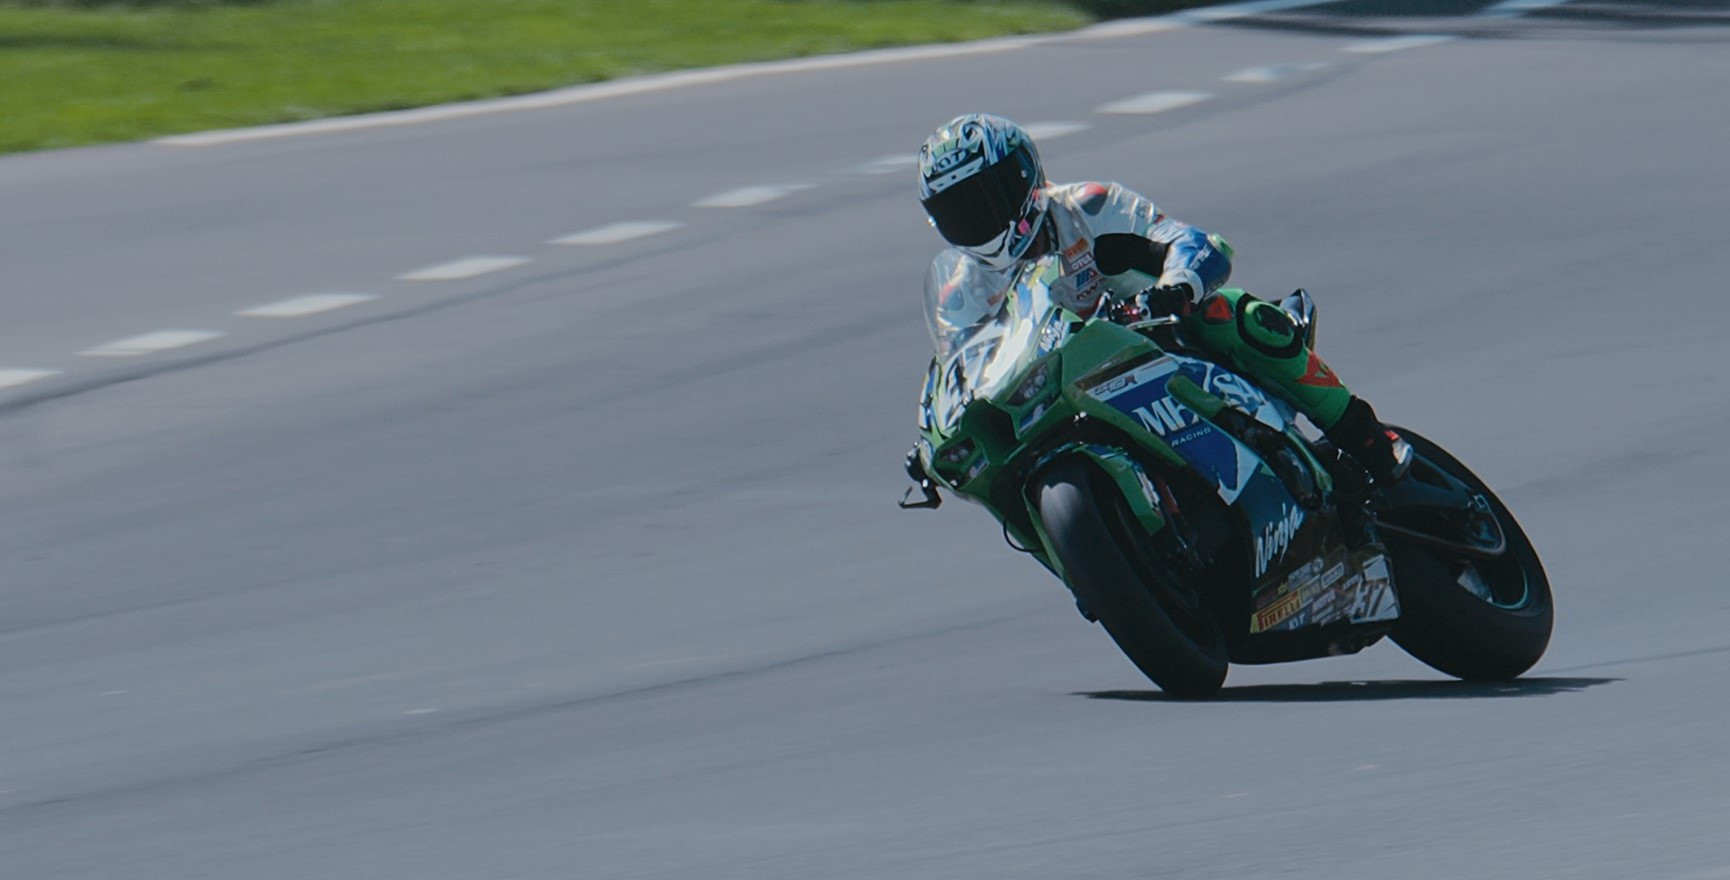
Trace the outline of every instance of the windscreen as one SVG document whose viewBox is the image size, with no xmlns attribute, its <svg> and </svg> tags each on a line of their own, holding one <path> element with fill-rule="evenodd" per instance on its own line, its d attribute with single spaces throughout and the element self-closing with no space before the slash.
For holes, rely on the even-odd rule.
<svg viewBox="0 0 1730 880">
<path fill-rule="evenodd" d="M 1049 285 L 1061 275 L 1061 263 L 1052 255 L 1008 273 L 994 271 L 953 250 L 936 260 L 926 283 L 927 322 L 936 346 L 936 371 L 926 397 L 940 423 L 958 414 L 972 394 L 988 395 L 1017 373 L 1030 357 L 1041 356 L 1061 341 L 1065 324 L 1050 297 Z"/>
<path fill-rule="evenodd" d="M 987 330 L 1001 318 L 1008 290 L 1014 280 L 1014 270 L 1005 272 L 993 270 L 955 250 L 946 250 L 933 263 L 926 280 L 924 295 L 927 326 L 939 359 L 945 359 L 983 330 Z"/>
</svg>

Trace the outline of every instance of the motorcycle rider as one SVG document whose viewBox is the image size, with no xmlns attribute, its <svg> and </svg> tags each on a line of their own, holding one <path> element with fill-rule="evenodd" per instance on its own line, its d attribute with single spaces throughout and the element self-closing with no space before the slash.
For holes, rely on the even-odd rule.
<svg viewBox="0 0 1730 880">
<path fill-rule="evenodd" d="M 1369 403 L 1351 393 L 1308 345 L 1304 334 L 1287 310 L 1237 289 L 1221 287 L 1230 274 L 1232 252 L 1223 240 L 1162 214 L 1152 201 L 1113 182 L 1049 183 L 1030 134 L 1011 121 L 991 114 L 969 113 L 951 120 L 926 139 L 918 158 L 920 200 L 933 226 L 964 259 L 951 252 L 940 254 L 931 271 L 945 274 L 946 290 L 965 290 L 978 285 L 955 284 L 954 273 L 989 272 L 1003 276 L 986 289 L 1006 290 L 1022 267 L 1053 252 L 1060 254 L 1063 276 L 1051 288 L 1055 301 L 1080 316 L 1091 317 L 1104 307 L 1106 316 L 1129 322 L 1154 314 L 1177 314 L 1185 337 L 1225 365 L 1246 374 L 1285 399 L 1318 426 L 1333 443 L 1364 467 L 1378 485 L 1397 481 L 1410 459 L 1409 446 L 1380 422 Z M 916 452 L 909 454 L 908 471 L 918 482 L 927 480 Z"/>
</svg>

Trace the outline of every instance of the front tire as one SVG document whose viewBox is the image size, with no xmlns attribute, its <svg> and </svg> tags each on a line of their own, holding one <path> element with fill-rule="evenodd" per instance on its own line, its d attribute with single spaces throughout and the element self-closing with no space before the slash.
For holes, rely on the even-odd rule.
<svg viewBox="0 0 1730 880">
<path fill-rule="evenodd" d="M 1397 428 L 1419 457 L 1410 480 L 1425 465 L 1441 469 L 1482 495 L 1507 541 L 1506 549 L 1498 559 L 1484 560 L 1452 555 L 1406 538 L 1386 536 L 1402 611 L 1390 637 L 1411 655 L 1437 670 L 1464 680 L 1494 681 L 1514 679 L 1535 665 L 1545 652 L 1553 627 L 1554 608 L 1549 582 L 1534 548 L 1507 508 L 1482 480 L 1438 445 L 1407 429 Z"/>
<path fill-rule="evenodd" d="M 1203 598 L 1153 551 L 1150 540 L 1113 484 L 1093 464 L 1082 458 L 1063 458 L 1044 470 L 1037 488 L 1037 504 L 1051 549 L 1072 590 L 1136 667 L 1169 695 L 1187 698 L 1206 697 L 1220 690 L 1228 665 L 1226 643 Z"/>
</svg>

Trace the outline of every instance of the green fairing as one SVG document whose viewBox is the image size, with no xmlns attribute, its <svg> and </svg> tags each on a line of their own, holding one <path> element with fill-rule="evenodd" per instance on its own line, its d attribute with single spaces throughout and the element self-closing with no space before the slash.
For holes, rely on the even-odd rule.
<svg viewBox="0 0 1730 880">
<path fill-rule="evenodd" d="M 929 418 L 922 428 L 927 469 L 946 488 L 989 509 L 1014 544 L 1027 549 L 1046 567 L 1063 576 L 1046 548 L 1050 546 L 1035 505 L 1022 492 L 1019 480 L 1003 478 L 1007 471 L 1021 472 L 1065 454 L 1087 457 L 1114 483 L 1135 517 L 1151 536 L 1167 526 L 1157 492 L 1144 466 L 1129 451 L 1078 440 L 1035 450 L 1028 444 L 1087 419 L 1127 437 L 1144 461 L 1188 469 L 1187 460 L 1135 418 L 1084 389 L 1129 363 L 1144 363 L 1163 354 L 1159 346 L 1142 333 L 1108 321 L 1089 321 L 1059 310 L 1060 324 L 1067 328 L 1061 345 L 1044 353 L 1032 346 L 1021 352 L 1002 374 L 1006 379 L 982 390 L 958 385 L 935 360 L 926 398 L 961 398 L 967 402 L 952 424 Z M 1185 318 L 1185 329 L 1218 357 L 1260 379 L 1320 424 L 1331 424 L 1350 396 L 1342 386 L 1318 387 L 1301 383 L 1315 363 L 1286 312 L 1236 289 L 1226 289 L 1213 296 L 1229 308 L 1229 320 L 1207 321 L 1205 310 Z M 1168 382 L 1167 389 L 1203 419 L 1212 419 L 1229 404 L 1180 375 Z M 1294 442 L 1325 488 L 1330 480 L 1299 435 Z M 1023 383 L 1043 369 L 1049 378 L 1037 393 L 1020 394 Z M 1028 292 L 1011 290 L 1002 310 L 1014 314 Z M 1257 321 L 1238 320 L 1239 309 L 1249 309 L 1248 318 L 1267 308 L 1280 313 Z M 1047 284 L 1055 266 L 1029 275 L 1035 285 Z"/>
<path fill-rule="evenodd" d="M 1224 288 L 1205 298 L 1192 313 L 1184 318 L 1184 332 L 1233 368 L 1253 378 L 1276 393 L 1321 427 L 1329 428 L 1339 420 L 1351 398 L 1351 393 L 1302 340 L 1293 318 L 1276 304 L 1262 301 L 1237 288 Z"/>
<path fill-rule="evenodd" d="M 1067 382 L 1074 382 L 1087 375 L 1104 372 L 1116 364 L 1136 358 L 1158 354 L 1160 350 L 1144 336 L 1117 324 L 1101 321 L 1088 324 L 1074 336 L 1064 349 L 1064 356 L 1069 362 L 1082 361 L 1064 374 Z M 1136 435 L 1146 434 L 1145 429 L 1136 421 L 1105 402 L 1099 400 L 1071 386 L 1066 392 L 1071 404 L 1091 417 Z M 1157 437 L 1145 437 L 1146 447 L 1174 466 L 1187 467 L 1187 461 Z"/>
<path fill-rule="evenodd" d="M 1228 402 L 1203 390 L 1187 377 L 1180 374 L 1169 379 L 1165 387 L 1175 398 L 1205 419 L 1213 420 L 1218 417 L 1219 413 L 1230 406 Z M 1322 491 L 1329 492 L 1333 487 L 1333 480 L 1329 471 L 1311 451 L 1308 444 L 1296 427 L 1287 427 L 1286 433 L 1293 441 L 1291 448 L 1301 456 L 1309 467 Z"/>
<path fill-rule="evenodd" d="M 1213 395 L 1207 393 L 1186 376 L 1177 373 L 1166 382 L 1166 389 L 1185 405 L 1195 411 L 1204 419 L 1213 419 L 1228 406 L 1227 402 Z"/>
<path fill-rule="evenodd" d="M 1056 370 L 1050 391 L 1017 405 L 1008 402 L 1013 391 L 1004 389 L 989 401 L 989 406 L 970 406 L 950 433 L 937 426 L 921 431 L 936 455 L 971 441 L 976 449 L 953 468 L 933 467 L 932 471 L 945 486 L 987 508 L 1019 546 L 1032 549 L 1039 561 L 1061 577 L 1062 573 L 1042 549 L 1048 545 L 1036 512 L 1027 508 L 1027 498 L 993 495 L 1004 467 L 1026 463 L 1026 441 L 1047 433 L 1055 423 L 1075 420 L 1081 413 L 1141 437 L 1143 446 L 1177 468 L 1188 466 L 1182 457 L 1132 419 L 1076 387 L 1081 378 L 1103 372 L 1123 362 L 1159 355 L 1159 349 L 1143 335 L 1110 322 L 1091 322 L 1072 334 L 1059 352 L 1047 357 Z M 1121 450 L 1072 442 L 1041 456 L 1076 453 L 1094 460 L 1118 487 L 1139 522 L 1152 534 L 1164 528 L 1165 522 L 1151 483 L 1139 464 Z M 984 457 L 985 465 L 969 479 L 954 482 L 950 475 L 958 471 L 963 475 Z M 1035 369 L 1040 360 L 1034 357 L 1017 371 L 1024 375 Z M 1033 415 L 1041 406 L 1046 408 L 1042 415 Z M 1077 324 L 1083 319 L 1065 314 Z"/>
</svg>

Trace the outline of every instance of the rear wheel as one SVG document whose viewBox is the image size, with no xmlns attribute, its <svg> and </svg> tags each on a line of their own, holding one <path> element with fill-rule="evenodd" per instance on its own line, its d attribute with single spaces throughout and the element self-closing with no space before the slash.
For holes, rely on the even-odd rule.
<svg viewBox="0 0 1730 880">
<path fill-rule="evenodd" d="M 1064 458 L 1044 470 L 1037 491 L 1037 503 L 1053 553 L 1072 590 L 1134 664 L 1166 693 L 1182 697 L 1204 697 L 1219 691 L 1228 668 L 1226 643 L 1204 600 L 1151 546 L 1152 542 L 1110 480 L 1086 459 Z"/>
<path fill-rule="evenodd" d="M 1390 637 L 1406 651 L 1436 670 L 1467 680 L 1505 680 L 1515 678 L 1533 666 L 1545 652 L 1553 627 L 1553 602 L 1547 577 L 1533 546 L 1505 506 L 1483 481 L 1438 445 L 1407 429 L 1397 428 L 1418 455 L 1408 479 L 1440 479 L 1437 470 L 1465 484 L 1483 500 L 1483 514 L 1493 518 L 1498 537 L 1475 534 L 1469 524 L 1450 537 L 1465 543 L 1497 537 L 1505 539 L 1505 549 L 1496 557 L 1487 559 L 1453 552 L 1394 534 L 1386 535 L 1402 612 Z"/>
</svg>

